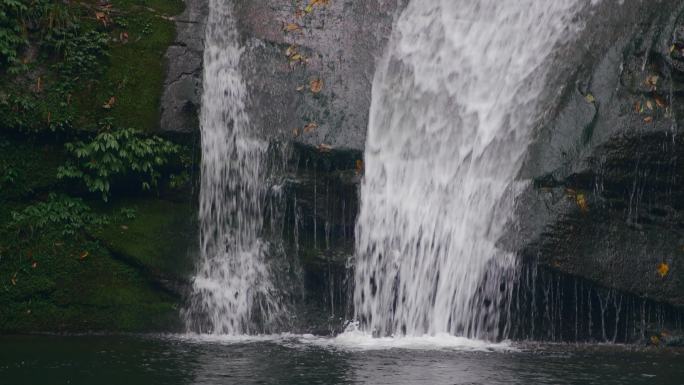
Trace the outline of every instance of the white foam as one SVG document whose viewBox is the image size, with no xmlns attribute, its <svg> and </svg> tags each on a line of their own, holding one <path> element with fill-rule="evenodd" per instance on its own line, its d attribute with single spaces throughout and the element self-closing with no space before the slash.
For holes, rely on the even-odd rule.
<svg viewBox="0 0 684 385">
<path fill-rule="evenodd" d="M 246 335 L 193 334 L 195 333 L 163 335 L 163 338 L 178 340 L 185 342 L 203 344 L 236 345 L 258 343 L 273 343 L 293 348 L 304 348 L 313 346 L 327 349 L 347 351 L 370 351 L 395 349 L 414 350 L 438 350 L 461 351 L 494 352 L 502 352 L 519 351 L 509 341 L 505 341 L 496 343 L 487 341 L 454 336 L 444 333 L 435 335 L 384 337 L 378 338 L 355 328 L 334 337 L 325 337 L 306 334 L 283 333 L 277 334 Z"/>
</svg>

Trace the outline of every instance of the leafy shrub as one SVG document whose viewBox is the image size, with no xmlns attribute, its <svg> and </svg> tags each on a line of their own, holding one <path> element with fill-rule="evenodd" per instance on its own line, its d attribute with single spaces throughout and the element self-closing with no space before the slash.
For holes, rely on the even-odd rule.
<svg viewBox="0 0 684 385">
<path fill-rule="evenodd" d="M 82 200 L 52 193 L 48 197 L 46 201 L 37 203 L 29 206 L 20 211 L 16 211 L 12 212 L 12 219 L 9 226 L 19 231 L 24 231 L 32 235 L 39 230 L 56 227 L 61 227 L 62 235 L 67 236 L 72 235 L 88 226 L 97 225 L 102 225 L 108 223 L 106 218 L 93 213 L 89 207 Z"/>
<path fill-rule="evenodd" d="M 0 128 L 5 129 L 10 129 L 30 133 L 44 132 L 48 131 L 53 132 L 65 132 L 73 126 L 73 112 L 65 102 L 59 101 L 61 94 L 53 93 L 42 99 L 30 94 L 13 93 L 9 95 L 0 95 Z"/>
<path fill-rule="evenodd" d="M 72 78 L 97 75 L 101 74 L 102 70 L 102 59 L 109 56 L 108 48 L 109 38 L 107 34 L 93 30 L 83 32 L 77 27 L 61 30 L 59 30 L 50 35 L 46 40 L 46 45 L 53 50 L 62 55 L 62 59 L 56 66 L 62 75 Z"/>
<path fill-rule="evenodd" d="M 67 178 L 81 180 L 90 192 L 97 192 L 101 194 L 104 201 L 108 200 L 111 184 L 115 179 L 132 176 L 139 180 L 144 191 L 156 187 L 161 176 L 161 169 L 170 163 L 171 158 L 180 153 L 180 147 L 157 136 L 147 137 L 137 130 L 128 128 L 114 131 L 108 129 L 100 133 L 91 142 L 84 142 L 66 143 L 66 149 L 74 158 L 58 169 L 58 178 Z"/>
<path fill-rule="evenodd" d="M 19 15 L 27 10 L 26 3 L 22 0 L 0 0 L 0 67 L 12 65 L 18 63 L 18 52 L 22 46 L 26 44 L 26 41 L 21 24 L 19 20 Z"/>
</svg>

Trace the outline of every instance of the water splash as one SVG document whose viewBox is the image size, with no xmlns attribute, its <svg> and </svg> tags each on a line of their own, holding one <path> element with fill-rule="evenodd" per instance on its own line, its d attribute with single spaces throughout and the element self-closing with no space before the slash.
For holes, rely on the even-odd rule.
<svg viewBox="0 0 684 385">
<path fill-rule="evenodd" d="M 201 258 L 193 283 L 189 306 L 184 313 L 188 329 L 195 332 L 234 335 L 267 331 L 281 312 L 265 257 L 268 245 L 261 238 L 263 223 L 262 209 L 267 191 L 265 172 L 268 143 L 260 138 L 251 125 L 245 107 L 247 92 L 239 67 L 242 50 L 239 45 L 231 2 L 223 0 L 211 0 L 205 41 L 202 109 L 200 118 L 202 150 L 201 188 L 199 209 Z"/>
<path fill-rule="evenodd" d="M 590 1 L 492 0 L 438 0 L 429 2 L 412 0 L 398 19 L 385 56 L 375 77 L 365 158 L 366 169 L 361 191 L 361 209 L 357 226 L 354 306 L 361 327 L 377 336 L 398 335 L 411 336 L 449 334 L 480 338 L 499 338 L 500 311 L 508 301 L 515 258 L 496 245 L 510 216 L 519 186 L 514 182 L 533 127 L 543 106 L 540 102 L 554 49 L 573 38 L 581 28 L 573 19 Z"/>
</svg>

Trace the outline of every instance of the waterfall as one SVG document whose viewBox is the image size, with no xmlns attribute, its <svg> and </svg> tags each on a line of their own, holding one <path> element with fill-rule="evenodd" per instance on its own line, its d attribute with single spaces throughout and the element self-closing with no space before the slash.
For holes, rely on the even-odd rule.
<svg viewBox="0 0 684 385">
<path fill-rule="evenodd" d="M 555 48 L 570 41 L 582 28 L 577 21 L 578 12 L 591 5 L 589 0 L 544 1 L 540 0 L 412 0 L 398 18 L 386 52 L 374 79 L 365 161 L 365 174 L 361 189 L 361 208 L 357 225 L 354 307 L 361 328 L 376 335 L 436 335 L 444 333 L 475 338 L 497 338 L 500 334 L 501 312 L 509 299 L 515 256 L 496 245 L 510 220 L 520 183 L 516 179 L 531 133 L 545 106 L 541 101 Z"/>
<path fill-rule="evenodd" d="M 245 334 L 265 331 L 281 311 L 275 294 L 270 272 L 265 260 L 267 244 L 261 237 L 263 222 L 262 210 L 267 190 L 265 172 L 268 143 L 262 139 L 251 125 L 245 107 L 247 92 L 239 67 L 242 49 L 239 45 L 231 1 L 223 0 L 210 0 L 210 10 L 206 31 L 202 107 L 200 119 L 202 153 L 200 207 L 199 213 L 201 258 L 192 285 L 189 307 L 184 312 L 189 331 L 218 334 Z"/>
</svg>

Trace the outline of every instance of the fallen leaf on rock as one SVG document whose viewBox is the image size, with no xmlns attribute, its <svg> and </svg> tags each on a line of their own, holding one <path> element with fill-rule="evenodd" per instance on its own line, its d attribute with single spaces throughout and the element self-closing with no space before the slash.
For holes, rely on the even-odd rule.
<svg viewBox="0 0 684 385">
<path fill-rule="evenodd" d="M 97 21 L 101 22 L 107 28 L 108 20 L 106 13 L 102 12 L 96 12 L 95 14 Z"/>
<path fill-rule="evenodd" d="M 300 133 L 300 129 L 298 128 L 294 128 L 293 131 L 293 135 L 294 137 L 298 137 Z"/>
<path fill-rule="evenodd" d="M 304 133 L 310 133 L 314 131 L 318 126 L 317 123 L 313 122 L 311 122 L 304 126 Z"/>
<path fill-rule="evenodd" d="M 311 13 L 313 10 L 314 6 L 321 5 L 327 5 L 329 1 L 330 0 L 310 0 L 309 4 L 305 7 L 304 12 L 307 13 Z"/>
<path fill-rule="evenodd" d="M 580 209 L 580 211 L 584 213 L 588 212 L 588 206 L 585 195 L 583 193 L 579 193 L 577 194 L 576 194 L 575 198 L 577 205 Z"/>
<path fill-rule="evenodd" d="M 654 98 L 657 106 L 660 108 L 665 108 L 667 107 L 667 103 L 661 96 L 657 95 Z"/>
<path fill-rule="evenodd" d="M 669 49 L 669 53 L 672 54 L 676 48 L 674 44 L 672 44 Z"/>
<path fill-rule="evenodd" d="M 363 161 L 361 160 L 356 160 L 355 169 L 356 174 L 358 175 L 362 174 L 363 170 Z"/>
<path fill-rule="evenodd" d="M 304 90 L 305 88 L 305 86 L 301 85 L 303 86 L 299 86 L 295 89 L 300 92 Z"/>
<path fill-rule="evenodd" d="M 287 48 L 285 53 L 287 57 L 291 57 L 296 54 L 297 54 L 297 47 L 296 45 L 292 45 Z"/>
<path fill-rule="evenodd" d="M 589 103 L 594 103 L 595 101 L 595 97 L 591 94 L 590 93 L 585 96 L 585 100 Z"/>
<path fill-rule="evenodd" d="M 320 144 L 318 147 L 319 152 L 330 152 L 333 148 L 331 145 L 325 144 Z"/>
<path fill-rule="evenodd" d="M 653 117 L 649 116 L 647 117 L 646 117 L 642 120 L 646 123 L 650 123 L 653 122 Z"/>
<path fill-rule="evenodd" d="M 116 103 L 116 97 L 112 96 L 102 107 L 106 109 L 111 109 Z"/>
<path fill-rule="evenodd" d="M 661 278 L 663 278 L 668 274 L 669 270 L 669 266 L 668 264 L 663 262 L 664 263 L 659 264 L 657 270 L 657 271 Z"/>
<path fill-rule="evenodd" d="M 658 336 L 654 335 L 650 337 L 650 343 L 655 346 L 658 346 L 660 343 L 660 338 Z"/>
<path fill-rule="evenodd" d="M 306 58 L 302 55 L 298 53 L 295 53 L 290 56 L 289 57 L 289 62 L 291 67 L 294 67 L 296 64 L 301 63 L 305 64 L 306 62 Z"/>
<path fill-rule="evenodd" d="M 310 89 L 312 93 L 316 94 L 321 92 L 323 88 L 323 80 L 321 79 L 315 79 L 310 82 Z"/>
<path fill-rule="evenodd" d="M 651 100 L 647 100 L 646 105 L 649 110 L 653 110 L 653 102 Z"/>
<path fill-rule="evenodd" d="M 659 79 L 660 78 L 656 75 L 651 75 L 647 77 L 645 82 L 646 84 L 646 85 L 650 86 L 652 90 L 655 90 Z"/>
<path fill-rule="evenodd" d="M 294 32 L 301 31 L 301 26 L 295 23 L 285 23 L 283 29 L 287 32 Z"/>
</svg>

